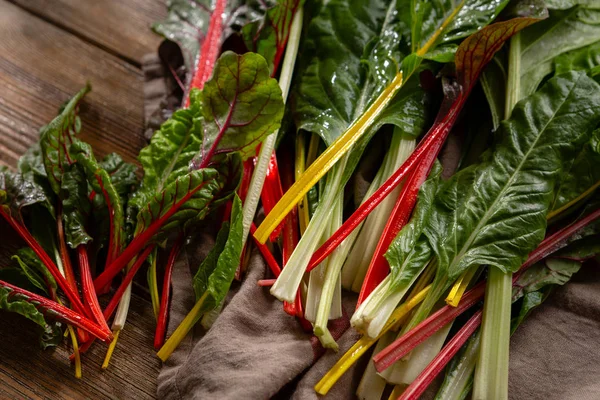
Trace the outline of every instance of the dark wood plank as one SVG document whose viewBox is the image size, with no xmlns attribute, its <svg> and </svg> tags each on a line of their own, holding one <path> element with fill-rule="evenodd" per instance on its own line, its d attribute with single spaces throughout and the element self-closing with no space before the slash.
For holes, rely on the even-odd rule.
<svg viewBox="0 0 600 400">
<path fill-rule="evenodd" d="M 142 58 L 145 54 L 155 51 L 161 39 L 150 31 L 150 24 L 165 17 L 166 9 L 164 0 L 16 0 L 12 0 L 24 8 L 46 19 L 56 25 L 71 31 L 140 65 Z"/>
<path fill-rule="evenodd" d="M 144 141 L 142 133 L 143 115 L 142 74 L 138 68 L 36 17 L 13 4 L 0 0 L 0 86 L 3 90 L 0 94 L 0 165 L 15 166 L 18 158 L 30 144 L 37 140 L 39 127 L 52 120 L 61 104 L 73 95 L 89 80 L 94 87 L 82 105 L 81 114 L 83 125 L 82 138 L 91 144 L 99 156 L 117 150 L 127 161 L 134 161 Z"/>
<path fill-rule="evenodd" d="M 83 376 L 81 380 L 75 378 L 73 369 L 68 359 L 70 352 L 65 345 L 54 350 L 43 351 L 39 349 L 34 325 L 20 316 L 0 311 L 0 361 L 0 398 L 59 399 L 154 399 L 156 395 L 156 380 L 160 363 L 152 349 L 154 325 L 151 306 L 148 301 L 134 294 L 132 298 L 130 313 L 127 324 L 121 335 L 110 366 L 107 370 L 102 370 L 100 366 L 104 358 L 106 346 L 102 344 L 95 344 L 83 358 Z"/>
</svg>

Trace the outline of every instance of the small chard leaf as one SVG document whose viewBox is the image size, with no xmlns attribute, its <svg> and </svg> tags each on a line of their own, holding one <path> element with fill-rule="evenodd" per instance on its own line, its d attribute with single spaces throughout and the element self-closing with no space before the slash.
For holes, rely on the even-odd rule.
<svg viewBox="0 0 600 400">
<path fill-rule="evenodd" d="M 551 205 L 550 209 L 551 215 L 556 215 L 563 211 L 592 193 L 600 184 L 600 171 L 597 167 L 600 163 L 600 129 L 596 129 L 592 134 L 589 142 L 585 144 L 580 148 L 578 153 L 566 166 L 558 181 L 557 186 L 556 195 Z"/>
<path fill-rule="evenodd" d="M 66 167 L 73 162 L 69 153 L 69 148 L 75 139 L 74 137 L 79 126 L 77 112 L 79 104 L 87 93 L 91 90 L 91 86 L 88 84 L 65 105 L 58 116 L 41 130 L 40 144 L 42 152 L 44 165 L 50 186 L 57 195 L 61 193 L 61 188 L 62 176 Z"/>
<path fill-rule="evenodd" d="M 37 256 L 30 248 L 23 248 L 18 250 L 17 254 L 12 257 L 16 264 L 22 271 L 33 287 L 37 288 L 37 291 L 42 293 L 48 295 L 48 289 L 57 290 L 57 285 L 55 279 Z"/>
<path fill-rule="evenodd" d="M 141 150 L 138 158 L 144 170 L 144 176 L 139 190 L 135 193 L 130 202 L 133 207 L 138 210 L 145 206 L 156 193 L 161 191 L 168 185 L 173 182 L 179 177 L 187 174 L 192 160 L 200 151 L 202 144 L 202 128 L 203 122 L 200 110 L 202 106 L 199 96 L 192 96 L 189 108 L 177 110 L 161 127 L 152 137 L 149 145 Z"/>
<path fill-rule="evenodd" d="M 86 228 L 91 210 L 91 205 L 88 194 L 88 186 L 85 174 L 80 164 L 75 163 L 65 167 L 62 177 L 61 184 L 61 192 L 60 197 L 62 198 L 64 230 L 66 242 L 72 249 L 76 248 L 80 245 L 90 242 L 92 238 L 88 233 Z"/>
<path fill-rule="evenodd" d="M 592 77 L 593 76 L 597 75 L 598 68 L 600 65 L 600 42 L 597 42 L 577 50 L 572 51 L 559 55 L 554 61 L 555 72 L 558 74 L 566 73 L 572 70 L 577 70 L 590 71 Z"/>
<path fill-rule="evenodd" d="M 135 235 L 138 240 L 152 240 L 162 242 L 170 231 L 176 228 L 185 229 L 203 219 L 208 213 L 214 197 L 221 189 L 218 179 L 218 171 L 209 168 L 193 171 L 177 179 L 155 195 L 145 207 L 140 210 Z"/>
<path fill-rule="evenodd" d="M 520 90 L 523 97 L 533 93 L 544 78 L 552 72 L 554 59 L 564 53 L 587 46 L 600 40 L 600 8 L 583 5 L 563 10 L 551 10 L 549 18 L 525 30 L 521 36 L 521 58 L 520 62 L 521 74 L 521 86 Z"/>
<path fill-rule="evenodd" d="M 262 139 L 280 127 L 284 109 L 281 90 L 276 80 L 270 77 L 268 66 L 264 58 L 258 54 L 250 53 L 239 55 L 229 51 L 220 56 L 215 66 L 213 77 L 205 85 L 202 91 L 193 90 L 190 97 L 192 102 L 198 97 L 202 105 L 201 109 L 204 120 L 202 128 L 203 137 L 200 153 L 194 158 L 192 168 L 197 169 L 207 167 L 212 161 L 212 157 L 216 154 L 240 152 L 244 160 L 255 154 L 255 149 Z"/>
<path fill-rule="evenodd" d="M 423 232 L 424 227 L 431 216 L 432 206 L 437 188 L 439 184 L 442 169 L 440 164 L 436 162 L 433 169 L 428 178 L 423 184 L 419 190 L 418 200 L 411 220 L 402 229 L 391 244 L 385 255 L 389 263 L 392 276 L 392 288 L 403 287 L 411 284 L 414 278 L 430 260 L 433 255 L 433 252 Z"/>
<path fill-rule="evenodd" d="M 243 27 L 241 33 L 247 48 L 251 51 L 262 55 L 266 60 L 272 75 L 277 72 L 280 62 L 285 51 L 285 47 L 289 36 L 290 27 L 294 16 L 296 12 L 303 4 L 304 0 L 277 0 L 274 5 L 264 10 L 264 14 L 263 18 L 250 22 Z"/>
<path fill-rule="evenodd" d="M 82 142 L 73 143 L 72 150 L 73 157 L 81 167 L 88 183 L 96 193 L 102 197 L 105 205 L 108 212 L 111 225 L 111 241 L 114 245 L 113 250 L 115 252 L 112 257 L 116 257 L 124 245 L 124 237 L 123 233 L 124 221 L 123 207 L 121 203 L 121 198 L 118 193 L 108 172 L 99 165 L 94 156 L 91 146 Z M 86 197 L 87 195 L 87 185 L 85 185 L 86 189 Z"/>
<path fill-rule="evenodd" d="M 490 265 L 506 272 L 515 272 L 527 256 L 544 237 L 548 209 L 554 196 L 555 182 L 560 175 L 563 164 L 573 157 L 576 151 L 588 137 L 588 132 L 600 122 L 600 108 L 599 85 L 583 73 L 574 72 L 552 78 L 536 93 L 517 104 L 510 119 L 502 123 L 499 130 L 499 141 L 481 164 L 459 172 L 438 190 L 434 204 L 435 223 L 426 228 L 426 233 L 438 257 L 440 269 L 447 272 L 450 278 L 455 278 L 467 268 L 474 265 Z M 458 184 L 469 175 L 467 181 L 472 184 Z M 460 201 L 453 200 L 459 195 Z"/>
<path fill-rule="evenodd" d="M 242 208 L 241 201 L 236 194 L 233 201 L 230 223 L 223 224 L 223 226 L 217 237 L 215 246 L 200 266 L 194 278 L 193 285 L 197 299 L 206 296 L 202 306 L 201 315 L 219 306 L 225 298 L 228 292 L 240 262 L 242 249 Z"/>
<path fill-rule="evenodd" d="M 99 167 L 104 170 L 109 174 L 112 184 L 124 204 L 130 194 L 134 192 L 139 185 L 140 181 L 136 174 L 138 168 L 134 165 L 126 162 L 116 153 L 109 153 L 103 160 L 99 162 Z"/>
<path fill-rule="evenodd" d="M 48 210 L 54 215 L 54 210 L 45 193 L 41 187 L 32 181 L 24 179 L 22 175 L 11 172 L 7 170 L 3 171 L 0 170 L 0 206 L 4 212 L 17 221 L 23 222 L 21 211 L 36 204 L 42 206 Z"/>
</svg>

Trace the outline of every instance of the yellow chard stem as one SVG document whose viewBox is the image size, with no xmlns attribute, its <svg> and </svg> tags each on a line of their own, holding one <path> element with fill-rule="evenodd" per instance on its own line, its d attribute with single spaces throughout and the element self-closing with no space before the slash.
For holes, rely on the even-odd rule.
<svg viewBox="0 0 600 400">
<path fill-rule="evenodd" d="M 77 338 L 74 330 L 72 326 L 68 325 L 67 327 L 69 335 L 70 335 L 73 347 L 74 358 L 75 372 L 75 377 L 79 380 L 82 376 L 82 369 L 80 353 Z"/>
<path fill-rule="evenodd" d="M 174 351 L 200 318 L 203 304 L 207 297 L 208 292 L 205 292 L 195 305 L 159 351 L 157 355 L 164 363 Z"/>
<path fill-rule="evenodd" d="M 321 395 L 326 395 L 331 388 L 337 381 L 359 358 L 403 317 L 424 300 L 432 285 L 430 285 L 398 307 L 392 314 L 379 335 L 375 338 L 370 338 L 366 335 L 360 338 L 338 361 L 323 377 L 315 386 L 315 391 Z"/>
<path fill-rule="evenodd" d="M 284 195 L 257 229 L 254 236 L 259 242 L 264 244 L 273 230 L 281 223 L 285 217 L 300 201 L 306 194 L 352 147 L 365 133 L 403 85 L 403 73 L 399 71 L 392 81 L 364 113 L 316 159 L 296 182 Z"/>
<path fill-rule="evenodd" d="M 107 351 L 104 361 L 102 365 L 102 369 L 107 369 L 109 365 L 112 356 L 116 347 L 116 346 L 121 330 L 117 330 L 113 331 L 113 339 L 110 344 Z"/>
</svg>

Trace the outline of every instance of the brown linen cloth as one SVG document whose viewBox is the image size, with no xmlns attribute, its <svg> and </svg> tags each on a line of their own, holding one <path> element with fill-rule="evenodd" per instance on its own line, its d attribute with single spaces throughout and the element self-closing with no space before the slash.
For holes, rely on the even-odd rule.
<svg viewBox="0 0 600 400">
<path fill-rule="evenodd" d="M 281 303 L 270 295 L 267 288 L 260 288 L 255 282 L 268 274 L 261 256 L 255 251 L 252 255 L 248 271 L 242 284 L 234 283 L 222 313 L 207 333 L 199 323 L 164 365 L 158 378 L 158 398 L 163 399 L 287 399 L 302 400 L 319 398 L 312 389 L 324 374 L 359 337 L 351 328 L 339 339 L 340 353 L 329 351 L 321 356 L 313 338 L 302 330 L 296 320 L 283 312 Z M 600 400 L 600 273 L 596 263 L 588 263 L 566 286 L 558 288 L 545 303 L 531 314 L 511 339 L 509 397 L 515 400 Z M 175 267 L 172 284 L 173 295 L 169 325 L 169 336 L 194 304 L 194 294 L 191 283 L 193 273 L 214 243 L 213 238 L 206 233 L 194 244 L 189 246 Z M 145 112 L 152 132 L 169 113 L 176 103 L 172 98 L 165 99 L 160 91 L 172 91 L 164 80 L 164 73 L 156 56 L 152 55 L 144 59 L 146 101 Z M 327 399 L 352 399 L 368 358 L 366 354 L 359 364 L 346 373 L 330 391 Z M 352 312 L 354 297 L 345 293 L 344 309 L 347 313 Z M 353 186 L 366 188 L 359 175 Z M 429 390 L 424 397 L 432 399 L 434 390 Z"/>
</svg>

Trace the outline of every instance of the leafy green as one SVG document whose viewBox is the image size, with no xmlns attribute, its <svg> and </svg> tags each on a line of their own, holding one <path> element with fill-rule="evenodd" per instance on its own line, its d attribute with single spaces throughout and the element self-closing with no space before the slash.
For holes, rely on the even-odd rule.
<svg viewBox="0 0 600 400">
<path fill-rule="evenodd" d="M 85 175 L 79 163 L 75 163 L 65 167 L 62 178 L 61 185 L 61 193 L 63 212 L 64 231 L 67 244 L 72 248 L 76 248 L 82 244 L 86 244 L 93 240 L 87 231 L 86 227 L 91 211 L 91 204 L 89 200 L 88 187 Z"/>
<path fill-rule="evenodd" d="M 159 242 L 165 239 L 168 232 L 178 227 L 185 228 L 204 218 L 210 210 L 209 206 L 220 189 L 217 179 L 218 174 L 216 170 L 209 168 L 193 171 L 180 177 L 156 194 L 138 214 L 138 221 L 135 235 L 138 241 L 143 232 L 148 231 L 151 236 L 147 240 L 153 238 Z"/>
<path fill-rule="evenodd" d="M 51 275 L 46 267 L 30 248 L 21 248 L 12 258 L 32 285 L 44 294 L 48 294 L 48 288 L 56 291 L 57 285 L 53 276 Z"/>
<path fill-rule="evenodd" d="M 281 90 L 276 80 L 271 78 L 266 61 L 262 56 L 250 52 L 241 56 L 229 51 L 222 54 L 216 62 L 212 77 L 205 85 L 203 91 L 192 91 L 191 96 L 192 101 L 199 99 L 202 105 L 201 110 L 203 119 L 202 134 L 202 143 L 199 154 L 193 159 L 192 169 L 208 166 L 214 154 L 239 152 L 244 160 L 255 154 L 255 149 L 262 139 L 279 128 L 283 114 L 283 102 Z"/>
<path fill-rule="evenodd" d="M 554 59 L 564 53 L 587 46 L 600 40 L 600 9 L 590 6 L 582 5 L 562 10 L 552 10 L 548 19 L 534 25 L 523 32 L 521 36 L 521 57 L 520 64 L 521 72 L 520 85 L 521 97 L 526 96 L 534 92 L 544 77 L 552 72 Z M 566 72 L 563 68 L 560 72 Z"/>
<path fill-rule="evenodd" d="M 35 205 L 40 205 L 53 212 L 53 208 L 42 188 L 32 181 L 24 179 L 22 175 L 5 170 L 0 172 L 0 207 L 2 207 L 2 211 L 6 213 L 16 220 L 22 222 L 22 218 L 21 211 L 25 208 Z"/>
<path fill-rule="evenodd" d="M 242 249 L 242 209 L 241 200 L 235 195 L 233 202 L 230 223 L 224 223 L 217 237 L 215 245 L 205 260 L 203 261 L 194 277 L 193 283 L 194 289 L 197 299 L 206 296 L 202 306 L 201 314 L 208 312 L 221 304 L 229 290 L 232 281 L 240 261 Z"/>
<path fill-rule="evenodd" d="M 58 195 L 61 193 L 61 188 L 62 176 L 67 166 L 73 162 L 69 153 L 69 148 L 75 139 L 74 136 L 78 131 L 80 127 L 80 121 L 77 115 L 77 109 L 84 96 L 91 90 L 91 86 L 88 84 L 67 103 L 56 118 L 41 130 L 40 144 L 42 152 L 44 165 L 49 183 L 54 192 Z"/>
<path fill-rule="evenodd" d="M 590 71 L 591 76 L 597 76 L 600 72 L 599 68 L 600 64 L 600 42 L 596 42 L 588 46 L 562 54 L 554 59 L 554 63 L 556 74 L 564 73 L 573 70 L 579 70 Z"/>
<path fill-rule="evenodd" d="M 501 124 L 498 143 L 479 165 L 463 170 L 441 186 L 436 195 L 434 206 L 436 218 L 432 218 L 425 231 L 438 257 L 440 271 L 445 271 L 452 280 L 470 266 L 487 264 L 505 271 L 516 271 L 530 252 L 544 238 L 547 211 L 554 194 L 554 184 L 561 171 L 563 163 L 571 158 L 576 150 L 587 138 L 587 133 L 600 122 L 600 100 L 598 84 L 582 73 L 573 72 L 552 78 L 538 92 L 522 101 L 515 107 L 511 119 Z M 458 193 L 462 197 L 459 203 L 454 200 Z M 471 184 L 462 184 L 466 176 Z"/>
<path fill-rule="evenodd" d="M 597 167 L 600 162 L 600 129 L 596 129 L 592 134 L 590 140 L 582 146 L 580 148 L 577 155 L 573 159 L 569 161 L 559 179 L 557 186 L 556 195 L 551 205 L 550 210 L 552 212 L 560 211 L 589 194 L 600 185 L 600 171 Z"/>
<path fill-rule="evenodd" d="M 266 59 L 272 75 L 276 71 L 285 49 L 285 45 L 287 41 L 291 24 L 296 11 L 303 5 L 304 0 L 277 0 L 274 5 L 265 10 L 263 18 L 255 20 L 245 25 L 242 29 L 241 33 L 247 48 L 251 51 L 260 54 Z"/>
</svg>

